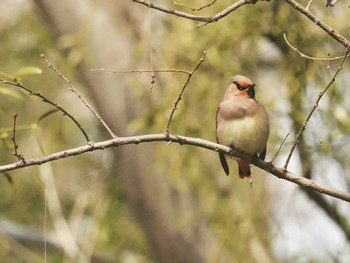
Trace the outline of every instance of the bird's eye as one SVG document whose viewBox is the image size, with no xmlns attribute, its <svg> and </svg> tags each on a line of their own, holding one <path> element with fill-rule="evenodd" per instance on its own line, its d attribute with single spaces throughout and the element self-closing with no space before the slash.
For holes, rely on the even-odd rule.
<svg viewBox="0 0 350 263">
<path fill-rule="evenodd" d="M 238 90 L 242 90 L 241 91 L 246 89 L 246 87 L 241 86 L 238 82 L 234 81 L 233 82 L 236 86 Z"/>
</svg>

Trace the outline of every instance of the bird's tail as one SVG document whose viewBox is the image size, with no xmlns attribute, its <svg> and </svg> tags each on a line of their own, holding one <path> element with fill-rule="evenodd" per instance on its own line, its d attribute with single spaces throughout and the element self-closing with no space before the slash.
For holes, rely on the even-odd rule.
<svg viewBox="0 0 350 263">
<path fill-rule="evenodd" d="M 250 165 L 248 161 L 239 159 L 240 160 L 237 160 L 239 171 L 239 177 L 242 179 L 247 178 L 251 178 L 252 176 L 250 168 Z"/>
</svg>

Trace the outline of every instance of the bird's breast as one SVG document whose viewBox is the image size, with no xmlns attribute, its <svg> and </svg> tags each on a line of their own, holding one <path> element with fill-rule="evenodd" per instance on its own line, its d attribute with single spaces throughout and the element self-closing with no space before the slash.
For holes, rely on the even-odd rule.
<svg viewBox="0 0 350 263">
<path fill-rule="evenodd" d="M 234 147 L 250 154 L 254 154 L 262 152 L 266 145 L 269 133 L 269 123 L 267 114 L 264 110 L 258 114 L 250 115 L 239 118 L 222 120 L 219 124 L 217 128 L 217 136 L 220 143 L 225 145 Z"/>
</svg>

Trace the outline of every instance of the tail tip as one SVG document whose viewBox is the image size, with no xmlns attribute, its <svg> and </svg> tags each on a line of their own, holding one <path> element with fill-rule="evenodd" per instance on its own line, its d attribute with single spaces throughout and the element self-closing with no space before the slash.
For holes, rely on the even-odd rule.
<svg viewBox="0 0 350 263">
<path fill-rule="evenodd" d="M 241 179 L 245 179 L 246 178 L 251 180 L 252 178 L 252 174 L 247 175 L 241 174 L 239 174 L 239 178 Z"/>
</svg>

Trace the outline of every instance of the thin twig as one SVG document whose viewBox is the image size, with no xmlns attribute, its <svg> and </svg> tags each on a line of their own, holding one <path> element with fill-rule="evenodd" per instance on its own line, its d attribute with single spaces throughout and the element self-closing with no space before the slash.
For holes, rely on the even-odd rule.
<svg viewBox="0 0 350 263">
<path fill-rule="evenodd" d="M 295 149 L 300 140 L 301 136 L 305 130 L 308 123 L 311 117 L 318 106 L 320 101 L 321 100 L 323 96 L 332 85 L 334 83 L 337 76 L 342 69 L 345 61 L 350 51 L 350 48 L 347 48 L 347 49 L 344 56 L 342 61 L 341 61 L 337 70 L 328 84 L 325 89 L 320 92 L 318 97 L 313 107 L 306 118 L 301 127 L 296 137 L 295 143 L 293 145 L 289 153 L 285 163 L 284 165 L 284 169 L 287 169 L 288 164 Z"/>
<path fill-rule="evenodd" d="M 136 2 L 145 6 L 149 8 L 155 9 L 162 12 L 192 20 L 196 21 L 203 22 L 206 24 L 215 22 L 223 18 L 229 14 L 233 11 L 245 5 L 250 4 L 254 4 L 259 1 L 257 0 L 240 0 L 218 13 L 213 16 L 209 17 L 195 15 L 171 9 L 168 9 L 145 0 L 133 0 L 131 1 Z"/>
<path fill-rule="evenodd" d="M 175 2 L 173 2 L 175 6 L 183 7 L 184 8 L 188 9 L 192 11 L 200 11 L 208 7 L 209 7 L 214 4 L 217 0 L 213 0 L 207 4 L 202 6 L 198 8 L 194 8 L 184 5 L 186 4 L 181 4 L 174 1 Z"/>
<path fill-rule="evenodd" d="M 190 71 L 179 69 L 141 69 L 121 70 L 115 70 L 109 69 L 102 68 L 98 69 L 91 69 L 91 71 L 98 71 L 111 72 L 117 74 L 137 73 L 141 74 L 142 73 L 151 73 L 150 87 L 149 90 L 150 94 L 152 91 L 156 81 L 156 77 L 155 73 L 183 73 L 189 75 L 190 73 Z"/>
<path fill-rule="evenodd" d="M 332 188 L 321 185 L 312 180 L 298 176 L 283 169 L 275 167 L 272 163 L 266 162 L 262 160 L 239 151 L 238 150 L 232 151 L 232 148 L 209 141 L 197 138 L 192 138 L 178 135 L 154 134 L 127 137 L 120 137 L 113 139 L 86 145 L 80 147 L 69 149 L 44 156 L 39 158 L 27 159 L 25 163 L 19 162 L 0 166 L 0 173 L 13 170 L 17 170 L 26 167 L 43 164 L 49 162 L 94 151 L 101 150 L 112 147 L 119 147 L 131 144 L 135 144 L 155 142 L 168 142 L 177 143 L 181 145 L 190 145 L 217 152 L 222 152 L 229 155 L 232 155 L 238 158 L 247 160 L 252 164 L 272 174 L 281 179 L 283 179 L 299 185 L 305 188 L 349 202 L 350 202 L 350 193 L 345 192 Z"/>
<path fill-rule="evenodd" d="M 182 88 L 179 93 L 177 98 L 174 103 L 174 105 L 171 112 L 167 123 L 165 129 L 164 133 L 167 134 L 169 134 L 170 125 L 174 114 L 177 109 L 178 105 L 181 100 L 185 90 L 188 85 L 189 84 L 192 77 L 195 72 L 199 67 L 204 60 L 207 52 L 205 51 L 204 51 L 200 59 L 191 72 L 188 73 L 188 77 L 185 82 Z"/>
<path fill-rule="evenodd" d="M 309 10 L 310 7 L 313 1 L 314 0 L 310 0 L 306 7 L 306 10 Z"/>
<path fill-rule="evenodd" d="M 122 70 L 115 70 L 109 69 L 102 68 L 98 69 L 91 69 L 91 71 L 100 71 L 111 72 L 117 74 L 137 73 L 175 73 L 179 73 L 190 74 L 190 71 L 179 69 L 140 69 Z"/>
<path fill-rule="evenodd" d="M 116 138 L 117 137 L 106 123 L 97 112 L 81 95 L 75 88 L 71 81 L 66 78 L 62 73 L 51 64 L 43 54 L 41 54 L 41 57 L 45 60 L 48 65 L 49 68 L 51 69 L 61 77 L 68 85 L 70 90 L 77 95 L 77 96 L 83 103 L 95 116 L 105 128 L 111 136 L 112 138 Z"/>
<path fill-rule="evenodd" d="M 5 85 L 8 85 L 17 87 L 25 91 L 31 96 L 35 96 L 39 98 L 44 102 L 49 104 L 61 111 L 63 115 L 68 117 L 73 121 L 83 134 L 85 138 L 88 143 L 92 143 L 89 137 L 86 132 L 77 120 L 68 112 L 62 107 L 56 103 L 45 97 L 42 93 L 38 92 L 34 92 L 29 89 L 30 88 L 25 87 L 22 83 L 17 80 L 15 81 L 17 82 L 8 81 L 1 78 L 0 77 L 0 81 Z"/>
<path fill-rule="evenodd" d="M 343 36 L 338 33 L 332 28 L 319 20 L 319 18 L 317 17 L 312 13 L 294 0 L 283 0 L 286 2 L 290 5 L 295 9 L 300 12 L 312 21 L 318 26 L 326 32 L 334 39 L 338 42 L 340 43 L 347 48 L 350 48 L 350 41 Z"/>
<path fill-rule="evenodd" d="M 282 141 L 279 147 L 271 161 L 273 163 L 275 159 L 276 159 L 284 144 L 289 136 L 297 127 L 296 125 L 291 131 L 289 131 Z"/>
<path fill-rule="evenodd" d="M 14 149 L 14 153 L 13 155 L 17 157 L 17 158 L 20 162 L 25 163 L 25 160 L 23 155 L 18 152 L 18 147 L 19 147 L 16 141 L 16 126 L 17 114 L 14 114 L 13 119 L 13 134 L 11 138 L 13 142 Z"/>
<path fill-rule="evenodd" d="M 283 36 L 285 41 L 289 47 L 300 55 L 301 57 L 306 58 L 311 60 L 320 61 L 334 61 L 339 60 L 344 58 L 344 56 L 339 56 L 331 58 L 320 58 L 309 56 L 303 53 L 291 44 L 288 40 L 285 33 L 283 33 Z"/>
</svg>

